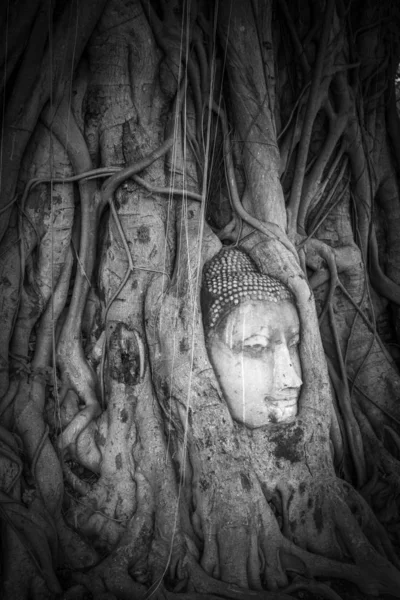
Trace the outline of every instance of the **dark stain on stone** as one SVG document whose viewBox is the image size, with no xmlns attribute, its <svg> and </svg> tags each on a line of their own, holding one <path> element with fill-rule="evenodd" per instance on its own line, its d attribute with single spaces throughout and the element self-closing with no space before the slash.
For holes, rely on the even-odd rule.
<svg viewBox="0 0 400 600">
<path fill-rule="evenodd" d="M 0 283 L 1 287 L 11 287 L 11 282 L 7 277 L 3 276 L 4 277 L 0 278 Z"/>
<path fill-rule="evenodd" d="M 245 491 L 250 491 L 251 487 L 252 487 L 251 482 L 246 474 L 242 473 L 240 473 L 240 475 L 242 487 Z"/>
<path fill-rule="evenodd" d="M 118 381 L 119 381 L 128 385 L 134 385 L 139 377 L 139 362 L 138 357 L 130 354 L 132 353 L 121 352 L 120 356 L 121 360 L 121 365 L 122 369 Z"/>
<path fill-rule="evenodd" d="M 271 441 L 275 444 L 274 454 L 277 459 L 284 459 L 292 463 L 299 462 L 302 457 L 299 447 L 300 442 L 303 440 L 303 430 L 298 426 L 293 429 L 291 428 L 281 430 L 271 437 Z"/>
<path fill-rule="evenodd" d="M 307 505 L 309 509 L 311 509 L 313 505 L 313 501 L 311 497 L 310 497 L 307 502 Z"/>
<path fill-rule="evenodd" d="M 121 342 L 126 335 L 126 332 L 121 331 L 128 328 L 123 324 L 119 322 L 110 336 L 109 351 L 109 373 L 112 378 L 118 382 L 127 385 L 135 385 L 139 377 L 140 364 L 139 351 L 137 344 L 131 333 L 125 343 Z"/>
<path fill-rule="evenodd" d="M 183 338 L 180 341 L 179 348 L 181 353 L 183 354 L 189 351 L 189 347 L 187 339 Z"/>
<path fill-rule="evenodd" d="M 62 203 L 62 199 L 60 195 L 58 194 L 52 194 L 53 201 L 53 205 L 61 205 Z"/>
<path fill-rule="evenodd" d="M 301 482 L 299 486 L 299 491 L 302 496 L 304 494 L 306 490 L 306 486 L 305 482 Z"/>
<path fill-rule="evenodd" d="M 120 201 L 123 206 L 127 205 L 128 201 L 129 203 L 130 194 L 125 191 L 121 194 L 121 196 Z"/>
<path fill-rule="evenodd" d="M 320 504 L 317 499 L 316 505 L 314 509 L 313 516 L 314 520 L 318 533 L 322 533 L 321 532 L 323 528 L 323 514 L 322 509 Z"/>
<path fill-rule="evenodd" d="M 137 237 L 139 242 L 144 244 L 150 242 L 150 238 L 149 229 L 147 226 L 143 225 L 138 228 L 137 233 Z"/>
<path fill-rule="evenodd" d="M 116 469 L 119 470 L 123 469 L 122 468 L 122 458 L 121 453 L 118 453 L 115 458 Z"/>
<path fill-rule="evenodd" d="M 128 413 L 124 407 L 120 412 L 120 419 L 122 423 L 126 423 L 128 420 Z"/>
<path fill-rule="evenodd" d="M 204 447 L 209 448 L 210 448 L 213 446 L 213 442 L 212 437 L 210 432 L 206 432 L 204 438 Z"/>
<path fill-rule="evenodd" d="M 296 520 L 290 520 L 289 522 L 290 528 L 292 532 L 296 532 L 295 531 L 297 527 L 297 523 Z"/>
<path fill-rule="evenodd" d="M 199 481 L 199 486 L 202 490 L 203 491 L 207 491 L 210 486 L 210 484 L 207 480 L 206 478 L 201 478 Z"/>
</svg>

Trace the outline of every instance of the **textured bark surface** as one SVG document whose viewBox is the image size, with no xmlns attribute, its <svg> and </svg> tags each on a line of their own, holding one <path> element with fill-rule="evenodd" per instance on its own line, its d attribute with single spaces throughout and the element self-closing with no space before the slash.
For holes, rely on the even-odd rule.
<svg viewBox="0 0 400 600">
<path fill-rule="evenodd" d="M 307 2 L 110 0 L 61 3 L 32 2 L 19 21 L 20 1 L 1 11 L 3 81 L 0 216 L 0 494 L 1 547 L 0 595 L 6 599 L 175 599 L 225 598 L 282 600 L 296 597 L 341 599 L 400 594 L 399 460 L 400 456 L 399 289 L 399 126 L 394 83 L 399 57 L 399 7 L 389 0 Z M 237 245 L 251 256 L 261 272 L 276 276 L 294 292 L 300 320 L 303 383 L 296 420 L 250 430 L 233 420 L 208 358 L 199 299 L 203 265 L 224 246 Z"/>
</svg>

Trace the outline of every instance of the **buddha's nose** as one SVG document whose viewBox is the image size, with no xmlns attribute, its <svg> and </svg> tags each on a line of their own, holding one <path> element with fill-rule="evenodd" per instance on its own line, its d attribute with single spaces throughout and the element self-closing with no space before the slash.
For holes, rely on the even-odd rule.
<svg viewBox="0 0 400 600">
<path fill-rule="evenodd" d="M 275 389 L 278 391 L 293 388 L 298 389 L 302 384 L 302 380 L 298 373 L 298 369 L 296 370 L 295 365 L 288 347 L 286 343 L 282 343 L 277 346 L 275 357 L 274 373 L 275 377 Z"/>
</svg>

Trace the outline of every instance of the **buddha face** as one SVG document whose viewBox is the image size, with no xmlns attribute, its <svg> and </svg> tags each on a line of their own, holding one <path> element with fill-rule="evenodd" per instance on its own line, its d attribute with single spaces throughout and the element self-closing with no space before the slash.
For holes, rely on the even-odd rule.
<svg viewBox="0 0 400 600">
<path fill-rule="evenodd" d="M 251 428 L 256 428 L 268 424 L 289 421 L 296 416 L 298 408 L 298 400 L 302 383 L 300 361 L 298 348 L 300 328 L 298 315 L 295 305 L 287 299 L 278 303 L 267 301 L 246 300 L 232 309 L 213 330 L 207 341 L 208 353 L 233 418 Z"/>
</svg>

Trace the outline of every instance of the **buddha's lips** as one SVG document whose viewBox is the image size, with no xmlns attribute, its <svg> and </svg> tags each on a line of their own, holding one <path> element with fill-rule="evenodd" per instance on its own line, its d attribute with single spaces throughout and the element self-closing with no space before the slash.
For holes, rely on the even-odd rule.
<svg viewBox="0 0 400 600">
<path fill-rule="evenodd" d="M 292 394 L 290 395 L 279 398 L 267 396 L 264 397 L 264 401 L 271 405 L 276 406 L 278 406 L 283 403 L 287 405 L 292 405 L 297 404 L 298 400 L 298 394 L 294 395 Z"/>
</svg>

